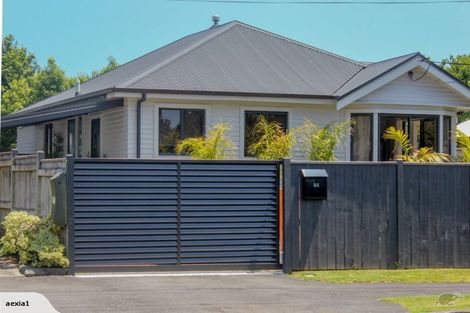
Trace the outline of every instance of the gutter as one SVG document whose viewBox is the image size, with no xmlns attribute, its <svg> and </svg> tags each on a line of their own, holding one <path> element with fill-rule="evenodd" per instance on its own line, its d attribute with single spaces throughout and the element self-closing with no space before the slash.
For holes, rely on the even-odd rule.
<svg viewBox="0 0 470 313">
<path fill-rule="evenodd" d="M 141 158 L 141 117 L 142 103 L 147 100 L 147 95 L 146 93 L 142 93 L 141 100 L 140 98 L 137 102 L 137 119 L 136 124 L 137 132 L 136 130 L 137 135 L 136 140 L 136 158 Z"/>
</svg>

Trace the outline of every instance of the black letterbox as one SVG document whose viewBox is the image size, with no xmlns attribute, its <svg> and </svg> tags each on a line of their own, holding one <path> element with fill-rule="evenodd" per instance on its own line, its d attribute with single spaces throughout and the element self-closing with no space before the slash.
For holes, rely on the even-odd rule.
<svg viewBox="0 0 470 313">
<path fill-rule="evenodd" d="M 308 200 L 321 200 L 327 198 L 327 180 L 328 176 L 326 170 L 322 169 L 301 169 L 302 181 L 302 193 L 303 199 Z"/>
</svg>

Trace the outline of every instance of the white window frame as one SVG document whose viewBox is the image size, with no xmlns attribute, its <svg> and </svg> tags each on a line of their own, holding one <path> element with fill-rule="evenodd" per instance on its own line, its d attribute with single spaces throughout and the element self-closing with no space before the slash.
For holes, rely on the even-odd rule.
<svg viewBox="0 0 470 313">
<path fill-rule="evenodd" d="M 450 116 L 452 125 L 455 125 L 456 113 L 443 110 L 427 110 L 405 109 L 394 109 L 346 109 L 346 118 L 351 121 L 351 114 L 356 113 L 367 113 L 373 115 L 373 147 L 373 161 L 378 161 L 379 157 L 378 155 L 379 141 L 379 114 L 389 114 L 412 115 L 432 115 L 437 116 L 438 124 L 438 149 L 440 153 L 443 149 L 443 122 L 443 115 Z M 350 153 L 351 146 L 350 139 L 346 141 L 346 160 L 351 162 Z M 451 140 L 451 151 L 454 156 L 456 153 L 456 147 L 455 140 Z"/>
</svg>

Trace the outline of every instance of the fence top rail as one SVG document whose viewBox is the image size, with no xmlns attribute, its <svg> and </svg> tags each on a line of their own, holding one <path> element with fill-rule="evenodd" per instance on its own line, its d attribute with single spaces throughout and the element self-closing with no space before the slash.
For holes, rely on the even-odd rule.
<svg viewBox="0 0 470 313">
<path fill-rule="evenodd" d="M 232 164 L 280 164 L 282 161 L 271 161 L 243 159 L 243 160 L 234 159 L 230 160 L 199 160 L 184 158 L 179 158 L 147 159 L 143 158 L 139 159 L 135 158 L 131 159 L 117 158 L 108 158 L 104 159 L 92 158 L 75 158 L 74 161 L 76 163 L 131 163 L 139 162 L 144 163 L 191 163 L 200 164 L 209 163 Z"/>
<path fill-rule="evenodd" d="M 470 167 L 470 163 L 456 162 L 433 163 L 429 162 L 423 163 L 412 162 L 394 161 L 319 161 L 297 160 L 291 160 L 290 164 L 299 165 L 357 165 L 355 166 L 361 165 L 390 166 L 394 166 L 400 162 L 405 166 L 430 166 L 459 167 L 463 166 L 466 167 Z"/>
<path fill-rule="evenodd" d="M 451 167 L 470 167 L 470 163 L 456 162 L 435 163 L 425 163 L 407 162 L 403 162 L 404 166 L 432 166 Z"/>
<path fill-rule="evenodd" d="M 54 159 L 43 159 L 39 162 L 44 163 L 63 163 L 67 160 L 64 158 L 56 158 Z"/>
<path fill-rule="evenodd" d="M 380 166 L 378 165 L 384 166 L 382 165 L 393 166 L 395 165 L 399 162 L 393 161 L 320 161 L 298 160 L 291 160 L 290 163 L 292 164 L 319 165 L 357 165 L 355 166 L 362 165 L 373 165 Z"/>
<path fill-rule="evenodd" d="M 10 152 L 0 152 L 0 160 L 4 161 L 12 159 L 12 153 Z"/>
<path fill-rule="evenodd" d="M 32 159 L 36 160 L 37 159 L 37 155 L 18 155 L 20 156 L 16 156 L 15 159 L 18 160 L 23 160 Z"/>
</svg>

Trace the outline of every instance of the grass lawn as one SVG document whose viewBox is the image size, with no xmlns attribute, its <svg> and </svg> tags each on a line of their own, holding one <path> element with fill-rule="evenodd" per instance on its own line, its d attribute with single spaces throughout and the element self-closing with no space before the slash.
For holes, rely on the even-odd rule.
<svg viewBox="0 0 470 313">
<path fill-rule="evenodd" d="M 395 297 L 383 298 L 379 300 L 399 304 L 408 310 L 409 313 L 441 312 L 455 312 L 460 310 L 464 311 L 470 310 L 470 295 L 462 295 L 462 298 L 457 299 L 453 304 L 443 305 L 436 303 L 437 298 L 438 300 L 438 295 L 431 296 L 427 295 L 428 296 L 417 296 Z"/>
<path fill-rule="evenodd" d="M 420 282 L 470 282 L 470 269 L 400 269 L 398 270 L 331 270 L 311 271 L 295 272 L 291 274 L 291 277 L 299 279 L 339 283 L 370 282 L 370 283 L 387 282 L 417 283 Z"/>
</svg>

